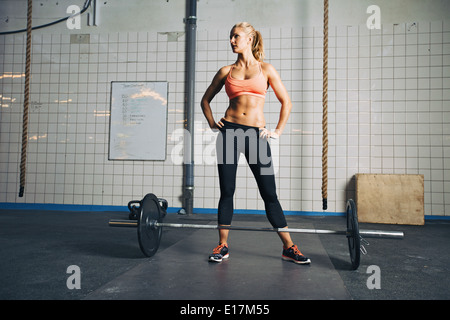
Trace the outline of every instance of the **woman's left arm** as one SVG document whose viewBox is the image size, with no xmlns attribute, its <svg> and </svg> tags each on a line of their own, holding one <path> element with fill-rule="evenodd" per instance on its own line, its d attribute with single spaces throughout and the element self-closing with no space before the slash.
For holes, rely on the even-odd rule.
<svg viewBox="0 0 450 320">
<path fill-rule="evenodd" d="M 279 137 L 282 133 L 288 120 L 292 108 L 292 104 L 288 93 L 282 81 L 280 76 L 275 68 L 270 64 L 264 63 L 264 70 L 268 78 L 268 81 L 281 105 L 279 120 L 276 128 L 274 134 Z"/>
</svg>

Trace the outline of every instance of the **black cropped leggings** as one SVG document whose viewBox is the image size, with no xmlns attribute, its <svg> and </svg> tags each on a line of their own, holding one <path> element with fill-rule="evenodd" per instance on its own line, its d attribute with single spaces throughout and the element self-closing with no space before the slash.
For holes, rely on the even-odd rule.
<svg viewBox="0 0 450 320">
<path fill-rule="evenodd" d="M 272 158 L 270 146 L 267 140 L 259 138 L 259 128 L 242 125 L 221 120 L 224 125 L 220 130 L 216 143 L 216 147 L 220 188 L 220 198 L 218 208 L 218 223 L 221 225 L 230 225 L 232 220 L 234 206 L 233 200 L 236 184 L 236 175 L 240 154 L 243 153 L 256 180 L 259 191 L 265 205 L 266 215 L 271 225 L 275 228 L 283 228 L 287 226 L 285 217 L 277 196 L 274 172 L 272 162 Z"/>
</svg>

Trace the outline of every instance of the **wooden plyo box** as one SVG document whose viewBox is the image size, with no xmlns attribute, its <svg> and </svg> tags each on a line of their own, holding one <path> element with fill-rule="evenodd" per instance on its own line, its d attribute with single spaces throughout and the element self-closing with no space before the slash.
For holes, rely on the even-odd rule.
<svg viewBox="0 0 450 320">
<path fill-rule="evenodd" d="M 386 174 L 356 174 L 356 201 L 358 218 L 359 222 L 395 224 L 420 225 L 424 225 L 424 175 Z"/>
</svg>

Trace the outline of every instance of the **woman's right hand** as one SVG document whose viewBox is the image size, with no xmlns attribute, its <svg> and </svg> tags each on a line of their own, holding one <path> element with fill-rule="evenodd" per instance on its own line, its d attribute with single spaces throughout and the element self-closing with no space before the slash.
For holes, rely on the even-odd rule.
<svg viewBox="0 0 450 320">
<path fill-rule="evenodd" d="M 223 119 L 222 117 L 216 124 L 216 125 L 219 129 L 223 128 L 224 124 L 222 121 Z"/>
<path fill-rule="evenodd" d="M 223 118 L 217 122 L 215 122 L 213 126 L 210 127 L 213 131 L 218 130 L 220 130 L 224 125 L 222 121 Z"/>
</svg>

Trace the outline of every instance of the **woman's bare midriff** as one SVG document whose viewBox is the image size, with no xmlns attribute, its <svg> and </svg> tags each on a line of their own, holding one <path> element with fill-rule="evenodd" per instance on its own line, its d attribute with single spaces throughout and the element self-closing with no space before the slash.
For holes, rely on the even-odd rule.
<svg viewBox="0 0 450 320">
<path fill-rule="evenodd" d="M 265 100 L 259 97 L 248 95 L 242 95 L 230 100 L 230 104 L 225 113 L 224 120 L 227 121 L 244 125 L 249 126 L 263 128 L 266 124 L 263 112 L 264 104 Z"/>
</svg>

